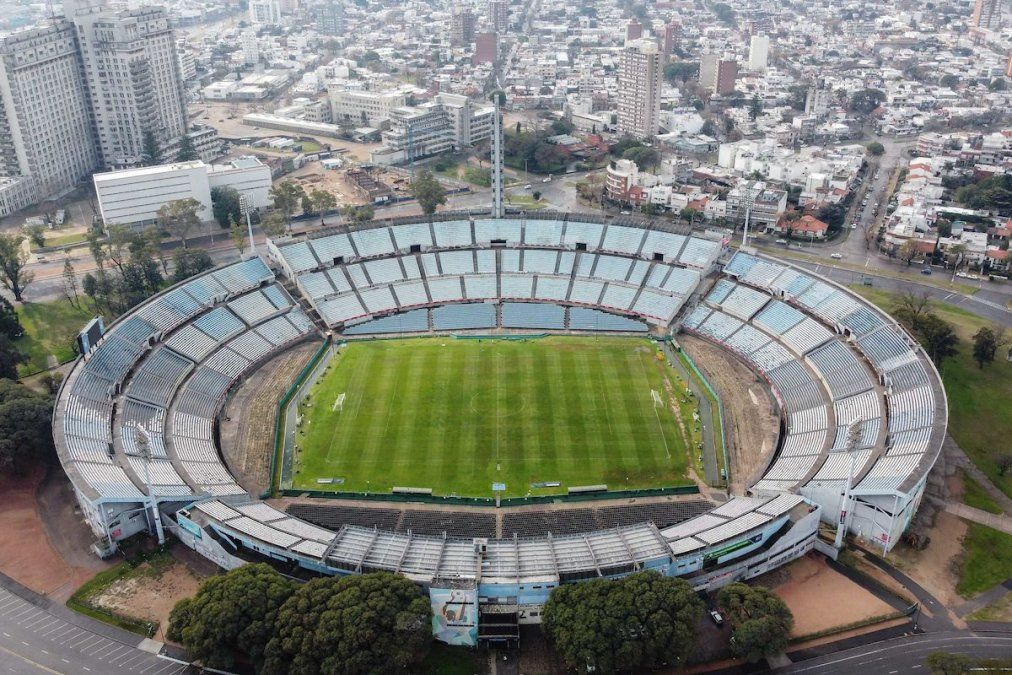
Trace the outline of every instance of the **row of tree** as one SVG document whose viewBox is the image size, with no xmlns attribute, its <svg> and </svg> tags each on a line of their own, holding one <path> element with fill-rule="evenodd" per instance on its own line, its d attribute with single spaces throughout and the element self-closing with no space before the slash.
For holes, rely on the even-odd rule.
<svg viewBox="0 0 1012 675">
<path fill-rule="evenodd" d="M 171 613 L 167 637 L 183 644 L 192 658 L 211 668 L 253 667 L 258 673 L 407 673 L 424 658 L 431 642 L 431 610 L 427 599 L 413 582 L 391 573 L 322 578 L 300 585 L 265 564 L 249 564 L 204 582 L 194 597 L 180 601 Z M 696 650 L 701 622 L 705 621 L 706 607 L 687 581 L 652 572 L 640 572 L 618 580 L 599 579 L 556 587 L 544 607 L 542 629 L 570 668 L 602 673 L 638 672 L 662 666 L 683 666 Z M 753 661 L 784 651 L 794 619 L 783 601 L 767 589 L 736 583 L 721 589 L 716 600 L 731 626 L 730 652 Z"/>
</svg>

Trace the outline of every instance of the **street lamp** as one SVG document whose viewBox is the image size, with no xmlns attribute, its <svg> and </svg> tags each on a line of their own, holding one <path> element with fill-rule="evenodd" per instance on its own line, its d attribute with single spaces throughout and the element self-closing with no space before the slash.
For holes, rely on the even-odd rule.
<svg viewBox="0 0 1012 675">
<path fill-rule="evenodd" d="M 256 253 L 255 245 L 252 232 L 251 217 L 252 206 L 248 195 L 244 193 L 245 194 L 240 194 L 239 199 L 240 210 L 246 221 L 248 232 L 250 250 L 254 256 Z"/>
</svg>

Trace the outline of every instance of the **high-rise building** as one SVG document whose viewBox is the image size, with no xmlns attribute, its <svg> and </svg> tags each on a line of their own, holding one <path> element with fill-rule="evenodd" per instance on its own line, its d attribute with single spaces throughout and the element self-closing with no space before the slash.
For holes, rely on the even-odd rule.
<svg viewBox="0 0 1012 675">
<path fill-rule="evenodd" d="M 768 36 L 764 35 L 753 35 L 750 40 L 749 59 L 749 70 L 753 72 L 763 72 L 767 69 L 770 41 Z"/>
<path fill-rule="evenodd" d="M 464 46 L 469 45 L 474 41 L 475 23 L 475 16 L 471 9 L 458 2 L 453 7 L 451 11 L 450 41 L 453 46 Z"/>
<path fill-rule="evenodd" d="M 698 75 L 698 80 L 700 87 L 704 90 L 712 92 L 714 79 L 715 79 L 717 66 L 720 58 L 718 54 L 714 53 L 703 53 L 700 57 L 700 65 Z"/>
<path fill-rule="evenodd" d="M 998 29 L 1001 25 L 1001 17 L 1003 0 L 976 0 L 976 1 L 971 21 L 973 26 L 985 29 Z"/>
<path fill-rule="evenodd" d="M 1006 77 L 1012 78 L 1012 52 L 1010 52 L 1008 59 L 1008 63 L 1006 69 Z"/>
<path fill-rule="evenodd" d="M 500 35 L 504 34 L 508 27 L 508 0 L 489 0 L 488 9 L 488 22 L 492 31 Z"/>
<path fill-rule="evenodd" d="M 626 40 L 627 42 L 635 40 L 639 40 L 642 36 L 643 28 L 639 21 L 634 16 L 628 23 L 626 31 Z"/>
<path fill-rule="evenodd" d="M 256 26 L 276 26 L 281 24 L 281 5 L 279 0 L 250 0 L 249 5 L 249 18 L 251 23 Z"/>
<path fill-rule="evenodd" d="M 808 89 L 805 102 L 805 114 L 820 117 L 824 116 L 829 110 L 831 92 L 824 84 L 823 80 L 819 80 Z"/>
<path fill-rule="evenodd" d="M 343 34 L 344 28 L 344 12 L 343 5 L 337 0 L 331 0 L 319 8 L 318 19 L 318 29 L 321 34 L 331 36 L 339 36 Z"/>
<path fill-rule="evenodd" d="M 669 61 L 674 50 L 676 40 L 681 31 L 681 24 L 677 21 L 673 19 L 665 24 L 661 49 L 662 51 L 662 56 L 665 61 Z"/>
<path fill-rule="evenodd" d="M 497 32 L 478 33 L 475 37 L 475 49 L 472 61 L 473 65 L 485 63 L 493 63 L 497 60 L 498 40 Z"/>
<path fill-rule="evenodd" d="M 184 134 L 186 129 L 185 98 L 175 45 L 175 36 L 167 11 L 159 7 L 146 7 L 134 10 L 109 10 L 101 1 L 75 7 L 67 3 L 74 13 L 70 18 L 76 28 L 81 61 L 88 92 L 93 127 L 101 166 L 108 168 L 122 168 L 142 163 L 145 135 L 150 132 L 160 145 L 165 145 Z"/>
<path fill-rule="evenodd" d="M 658 134 L 662 74 L 663 66 L 657 44 L 651 40 L 641 39 L 627 42 L 622 54 L 620 68 L 622 85 L 618 99 L 618 132 L 640 137 L 652 136 Z"/>
<path fill-rule="evenodd" d="M 714 93 L 718 95 L 723 95 L 733 92 L 735 88 L 738 72 L 738 66 L 736 61 L 732 59 L 726 59 L 718 62 L 713 89 Z"/>
<path fill-rule="evenodd" d="M 0 174 L 12 180 L 3 181 L 5 189 L 16 189 L 19 199 L 5 200 L 6 206 L 0 210 L 9 212 L 73 187 L 97 168 L 98 163 L 85 84 L 82 78 L 74 25 L 60 17 L 49 26 L 16 32 L 0 38 Z"/>
<path fill-rule="evenodd" d="M 239 40 L 241 49 L 243 56 L 243 63 L 246 65 L 255 65 L 259 63 L 260 58 L 260 54 L 258 38 L 256 31 L 247 29 L 240 34 Z"/>
</svg>

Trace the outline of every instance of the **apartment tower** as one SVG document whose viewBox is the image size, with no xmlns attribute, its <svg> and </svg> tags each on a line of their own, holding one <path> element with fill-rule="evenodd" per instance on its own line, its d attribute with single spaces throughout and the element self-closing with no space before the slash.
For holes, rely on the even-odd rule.
<svg viewBox="0 0 1012 675">
<path fill-rule="evenodd" d="M 660 52 L 656 43 L 648 39 L 627 41 L 621 57 L 621 88 L 618 99 L 618 132 L 642 138 L 658 134 L 662 74 L 663 66 Z"/>
</svg>

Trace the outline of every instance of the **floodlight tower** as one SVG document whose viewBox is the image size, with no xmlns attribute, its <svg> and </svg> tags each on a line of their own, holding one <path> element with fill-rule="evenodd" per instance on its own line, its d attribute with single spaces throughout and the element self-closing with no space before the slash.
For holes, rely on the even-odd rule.
<svg viewBox="0 0 1012 675">
<path fill-rule="evenodd" d="M 144 477 L 148 495 L 148 503 L 151 509 L 159 545 L 165 544 L 165 536 L 156 497 L 152 485 L 149 465 L 153 458 L 149 433 L 143 425 L 139 424 L 135 428 L 137 429 L 139 436 L 137 440 L 137 444 L 140 451 L 140 455 L 144 463 Z"/>
<path fill-rule="evenodd" d="M 494 112 L 492 132 L 491 157 L 492 173 L 491 177 L 492 187 L 492 218 L 503 218 L 505 214 L 504 203 L 503 172 L 503 133 L 500 104 L 501 91 L 497 90 L 492 95 L 494 106 Z"/>
<path fill-rule="evenodd" d="M 756 191 L 753 183 L 749 183 L 743 194 L 743 198 L 745 209 L 745 216 L 743 237 L 742 246 L 743 248 L 748 246 L 748 242 L 750 222 L 756 196 Z"/>
<path fill-rule="evenodd" d="M 847 532 L 849 516 L 851 515 L 849 505 L 854 476 L 856 469 L 856 452 L 862 436 L 864 420 L 860 418 L 851 423 L 848 433 L 845 450 L 850 456 L 850 467 L 841 500 L 840 513 L 834 545 L 838 549 L 842 548 L 844 538 Z"/>
<path fill-rule="evenodd" d="M 256 252 L 251 223 L 251 217 L 252 207 L 248 194 L 242 193 L 239 197 L 239 202 L 240 210 L 246 221 L 248 231 L 249 243 L 250 252 L 255 256 Z"/>
</svg>

